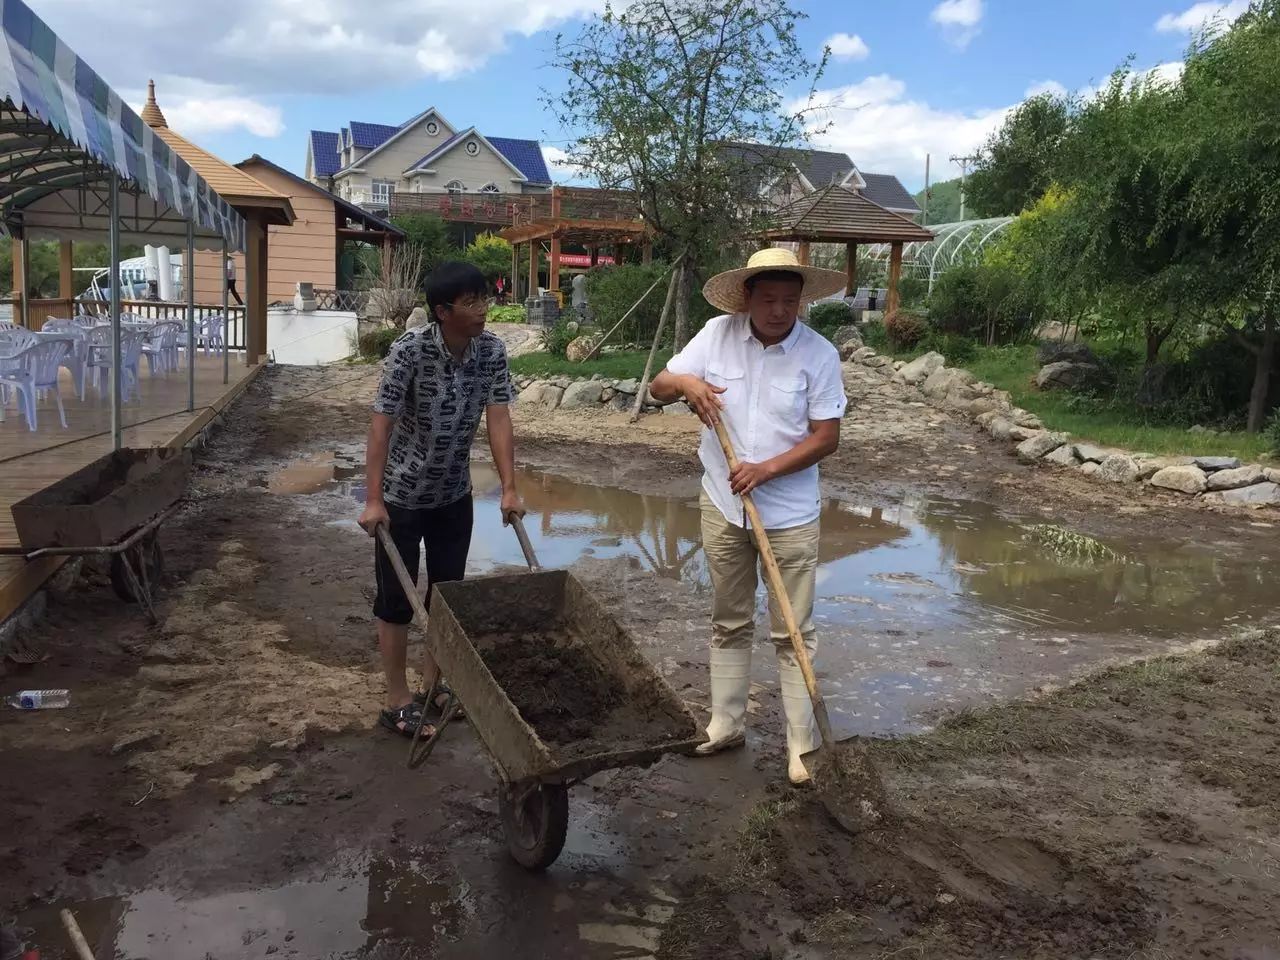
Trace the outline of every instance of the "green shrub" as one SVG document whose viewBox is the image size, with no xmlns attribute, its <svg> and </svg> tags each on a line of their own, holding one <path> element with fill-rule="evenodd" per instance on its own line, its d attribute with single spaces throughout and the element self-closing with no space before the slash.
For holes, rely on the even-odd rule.
<svg viewBox="0 0 1280 960">
<path fill-rule="evenodd" d="M 978 344 L 970 338 L 959 334 L 946 333 L 930 328 L 918 343 L 919 348 L 925 351 L 936 351 L 945 357 L 949 366 L 962 366 L 973 361 L 978 355 Z"/>
<path fill-rule="evenodd" d="M 359 338 L 358 351 L 361 357 L 372 360 L 380 360 L 386 357 L 392 345 L 405 331 L 397 327 L 380 327 L 361 334 Z"/>
<path fill-rule="evenodd" d="M 610 328 L 627 313 L 651 285 L 663 275 L 667 265 L 655 262 L 650 264 L 630 264 L 596 267 L 587 273 L 587 299 L 597 325 L 606 330 Z M 610 341 L 617 343 L 642 342 L 651 338 L 656 328 L 665 299 L 666 281 L 659 283 L 627 320 Z"/>
<path fill-rule="evenodd" d="M 896 350 L 909 350 L 921 341 L 928 329 L 927 321 L 919 315 L 909 311 L 901 310 L 885 318 L 884 325 L 890 345 Z"/>
<path fill-rule="evenodd" d="M 873 321 L 864 325 L 861 329 L 864 344 L 878 352 L 884 352 L 890 348 L 889 338 L 884 323 L 880 321 Z"/>
<path fill-rule="evenodd" d="M 1002 263 L 958 265 L 939 275 L 928 299 L 930 324 L 943 332 L 963 335 L 977 341 L 999 344 L 1021 342 L 1031 333 L 1040 310 L 1033 290 L 1012 267 Z"/>
<path fill-rule="evenodd" d="M 839 327 L 854 324 L 854 318 L 852 308 L 842 301 L 829 301 L 812 306 L 808 318 L 808 324 L 812 329 L 829 338 Z"/>
<path fill-rule="evenodd" d="M 1272 415 L 1265 428 L 1264 435 L 1270 446 L 1270 449 L 1273 455 L 1280 456 L 1280 409 L 1277 409 Z"/>
<path fill-rule="evenodd" d="M 496 305 L 489 308 L 486 316 L 487 321 L 493 323 L 526 323 L 526 314 L 523 306 L 517 305 Z"/>
<path fill-rule="evenodd" d="M 554 325 L 543 329 L 540 336 L 543 347 L 551 356 L 563 359 L 566 357 L 567 347 L 579 334 L 570 330 L 568 318 L 562 316 Z"/>
</svg>

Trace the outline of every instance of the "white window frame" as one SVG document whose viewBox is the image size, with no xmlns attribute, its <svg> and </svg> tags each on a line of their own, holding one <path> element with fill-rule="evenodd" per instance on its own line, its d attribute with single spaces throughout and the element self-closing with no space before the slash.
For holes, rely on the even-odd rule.
<svg viewBox="0 0 1280 960">
<path fill-rule="evenodd" d="M 482 194 L 499 194 L 501 191 L 497 184 L 493 182 L 489 182 L 480 188 L 479 192 Z"/>
<path fill-rule="evenodd" d="M 389 205 L 391 197 L 395 194 L 395 182 L 388 180 L 375 179 L 371 181 L 370 193 L 371 203 L 384 203 Z"/>
<path fill-rule="evenodd" d="M 463 194 L 467 192 L 467 186 L 460 180 L 454 179 L 445 184 L 444 188 L 447 193 L 452 194 Z"/>
</svg>

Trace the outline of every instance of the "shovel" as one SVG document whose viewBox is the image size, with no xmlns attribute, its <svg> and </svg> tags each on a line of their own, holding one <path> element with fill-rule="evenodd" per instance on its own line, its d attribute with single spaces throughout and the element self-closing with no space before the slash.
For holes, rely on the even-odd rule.
<svg viewBox="0 0 1280 960">
<path fill-rule="evenodd" d="M 784 587 L 780 570 L 758 511 L 750 494 L 743 494 L 741 498 L 757 542 L 767 582 L 785 624 L 812 703 L 822 742 L 818 749 L 805 754 L 802 759 L 822 802 L 834 819 L 848 832 L 856 834 L 883 824 L 889 814 L 883 785 L 864 748 L 855 737 L 838 742 L 834 738 L 824 700 L 819 691 L 808 652 L 797 625 L 788 595 Z M 726 429 L 722 414 L 714 429 L 731 470 L 739 462 Z"/>
</svg>

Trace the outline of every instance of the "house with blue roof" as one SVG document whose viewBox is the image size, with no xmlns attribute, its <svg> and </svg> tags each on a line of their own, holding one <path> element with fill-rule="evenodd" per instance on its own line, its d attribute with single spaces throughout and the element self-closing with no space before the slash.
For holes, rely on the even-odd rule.
<svg viewBox="0 0 1280 960">
<path fill-rule="evenodd" d="M 552 182 L 538 141 L 481 134 L 476 127 L 458 128 L 432 107 L 398 126 L 354 121 L 336 131 L 311 131 L 308 141 L 305 178 L 347 201 L 373 211 L 389 211 L 391 197 L 398 193 L 487 194 L 540 193 L 551 191 Z"/>
</svg>

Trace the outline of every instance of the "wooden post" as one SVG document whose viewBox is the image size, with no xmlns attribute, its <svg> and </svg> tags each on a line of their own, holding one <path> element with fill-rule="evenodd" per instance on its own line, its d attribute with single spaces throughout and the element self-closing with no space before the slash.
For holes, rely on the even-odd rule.
<svg viewBox="0 0 1280 960">
<path fill-rule="evenodd" d="M 548 287 L 549 292 L 553 294 L 560 289 L 559 275 L 560 265 L 560 239 L 553 235 L 551 242 L 550 249 Z"/>
<path fill-rule="evenodd" d="M 74 273 L 73 246 L 71 241 L 61 241 L 59 249 L 59 298 L 65 300 L 71 300 L 75 297 L 74 284 Z"/>
<path fill-rule="evenodd" d="M 891 247 L 891 255 L 885 313 L 886 318 L 897 312 L 899 307 L 899 285 L 901 270 L 903 250 L 903 243 L 899 241 L 893 243 Z"/>
<path fill-rule="evenodd" d="M 653 248 L 652 243 L 646 240 L 643 245 L 642 250 L 642 263 L 647 265 L 652 262 Z"/>
<path fill-rule="evenodd" d="M 22 265 L 21 261 L 22 247 L 21 242 L 18 238 L 14 237 L 11 241 L 12 285 L 11 289 L 15 295 L 15 299 L 20 296 L 22 287 Z"/>
<path fill-rule="evenodd" d="M 809 265 L 810 259 L 810 243 L 806 240 L 801 240 L 798 246 L 797 259 L 801 265 Z"/>
<path fill-rule="evenodd" d="M 593 245 L 589 247 L 590 261 L 590 266 L 593 268 L 598 266 L 599 262 L 599 249 L 598 245 Z M 615 263 L 616 261 L 616 255 L 615 253 Z"/>
<path fill-rule="evenodd" d="M 536 240 L 530 240 L 529 247 L 528 284 L 527 297 L 533 297 L 537 294 L 538 280 L 538 249 L 539 245 Z"/>
<path fill-rule="evenodd" d="M 850 298 L 855 297 L 857 289 L 857 243 L 848 243 L 846 246 L 847 266 L 846 264 L 847 282 L 846 296 Z"/>
<path fill-rule="evenodd" d="M 267 228 L 260 212 L 246 214 L 246 236 L 247 240 L 245 258 L 246 290 L 245 294 L 246 344 L 246 365 L 253 365 L 265 356 L 267 347 L 266 324 L 267 300 Z"/>
<path fill-rule="evenodd" d="M 512 245 L 512 257 L 510 275 L 508 286 L 509 298 L 511 302 L 519 302 L 519 271 L 518 248 L 516 245 Z"/>
<path fill-rule="evenodd" d="M 638 389 L 630 418 L 631 423 L 638 421 L 642 411 L 645 397 L 652 374 L 652 368 L 662 337 L 668 317 L 671 313 L 677 290 L 682 282 L 681 276 L 684 268 L 682 259 L 678 259 L 673 268 L 665 301 Z"/>
</svg>

